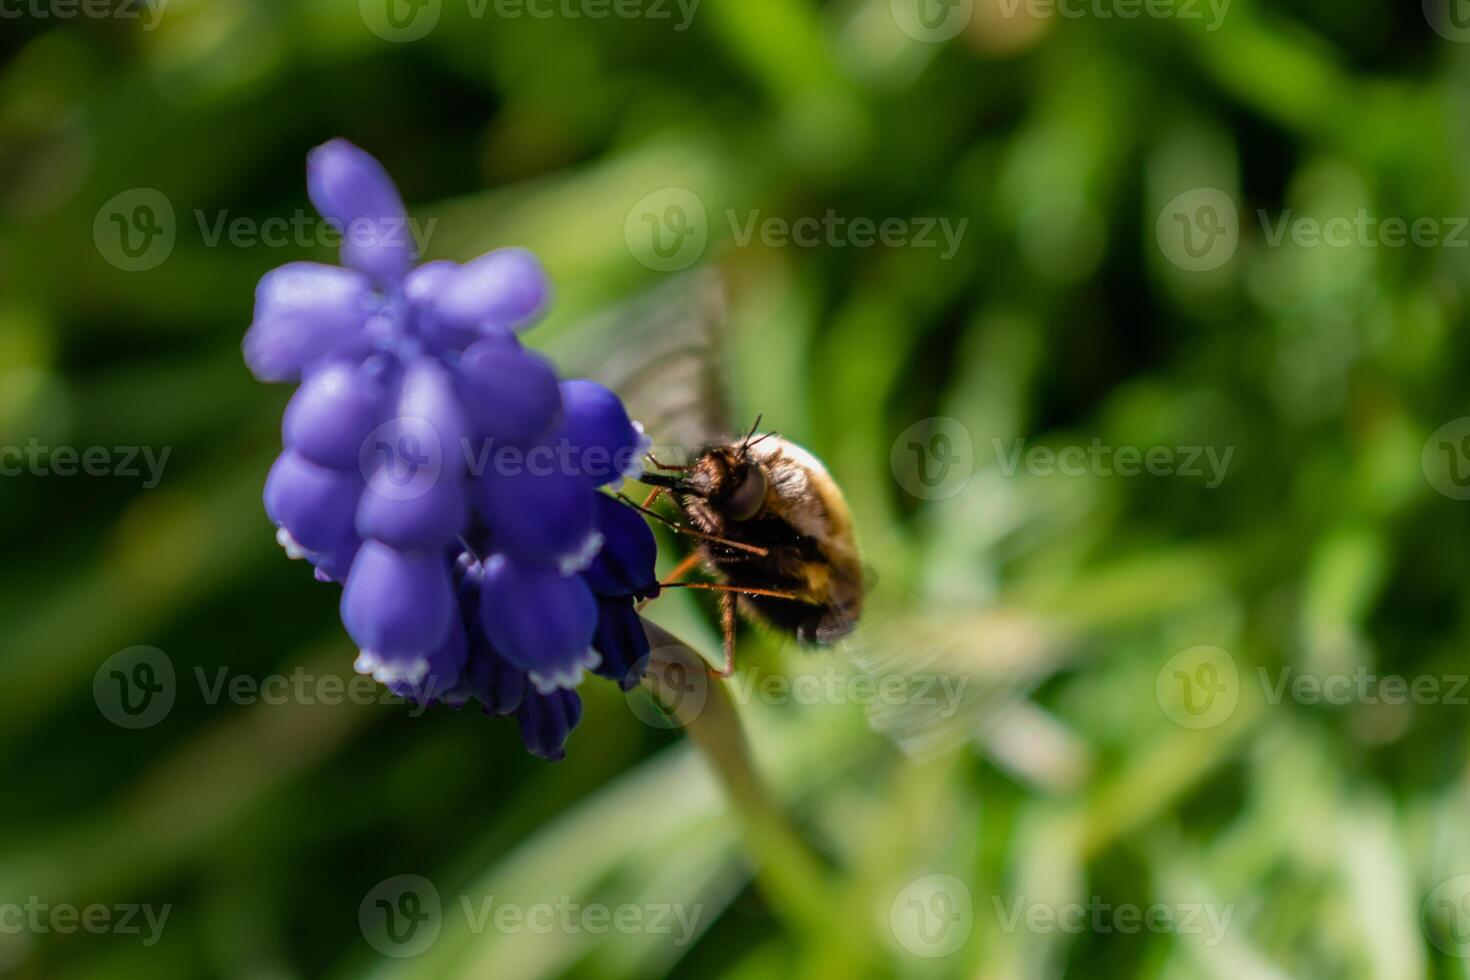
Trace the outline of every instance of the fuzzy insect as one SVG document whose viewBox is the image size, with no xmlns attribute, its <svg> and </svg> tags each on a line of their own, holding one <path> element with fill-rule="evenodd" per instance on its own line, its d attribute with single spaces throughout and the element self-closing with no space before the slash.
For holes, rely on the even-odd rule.
<svg viewBox="0 0 1470 980">
<path fill-rule="evenodd" d="M 660 446 L 677 447 L 687 465 L 666 465 L 654 456 L 640 481 L 655 488 L 640 510 L 698 541 L 698 545 L 666 579 L 664 585 L 721 592 L 725 661 L 720 677 L 734 671 L 736 611 L 809 644 L 831 643 L 854 629 L 864 604 L 864 576 L 849 509 L 836 482 L 815 455 L 774 433 L 756 434 L 759 418 L 744 438 L 728 438 L 731 426 L 724 382 L 722 339 L 726 326 L 723 284 L 708 270 L 678 278 L 652 294 L 589 324 L 582 335 L 588 373 L 618 393 Z M 678 506 L 684 521 L 676 521 L 652 508 L 664 493 Z M 719 582 L 683 582 L 683 578 L 700 566 Z"/>
<path fill-rule="evenodd" d="M 644 509 L 665 491 L 672 496 L 700 541 L 698 548 L 664 584 L 700 588 L 703 584 L 678 582 L 698 562 L 723 581 L 722 612 L 725 637 L 725 665 L 720 674 L 727 677 L 734 666 L 734 614 L 737 608 L 747 616 L 809 644 L 830 644 L 853 630 L 862 611 L 865 578 L 849 511 L 841 490 L 820 461 L 807 450 L 771 432 L 757 436 L 754 427 L 742 442 L 710 444 L 689 466 L 669 466 L 651 458 L 654 467 L 674 473 L 646 473 L 643 481 L 657 487 Z"/>
</svg>

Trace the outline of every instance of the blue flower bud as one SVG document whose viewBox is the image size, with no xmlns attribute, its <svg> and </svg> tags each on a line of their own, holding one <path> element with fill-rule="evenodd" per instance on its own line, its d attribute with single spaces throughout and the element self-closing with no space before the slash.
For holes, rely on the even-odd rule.
<svg viewBox="0 0 1470 980">
<path fill-rule="evenodd" d="M 582 712 L 581 700 L 574 691 L 560 690 L 547 694 L 532 693 L 521 703 L 516 713 L 525 747 L 532 754 L 550 761 L 559 761 L 565 757 L 564 747 L 569 734 L 580 723 Z"/>
<path fill-rule="evenodd" d="M 352 270 L 304 262 L 286 264 L 264 275 L 257 288 L 254 321 L 244 340 L 245 359 L 252 372 L 262 381 L 297 381 L 305 368 L 351 342 L 361 332 L 372 307 L 368 281 Z"/>
<path fill-rule="evenodd" d="M 622 479 L 639 477 L 643 470 L 642 458 L 651 444 L 638 425 L 632 422 L 618 397 L 604 386 L 590 380 L 570 380 L 560 384 L 563 418 L 562 433 L 573 449 L 581 471 L 592 486 L 621 485 Z"/>
<path fill-rule="evenodd" d="M 291 545 L 308 552 L 320 552 L 340 547 L 353 537 L 352 515 L 362 488 L 362 480 L 356 470 L 336 470 L 312 463 L 293 450 L 287 450 L 278 457 L 267 478 L 264 495 L 265 510 L 272 521 L 289 534 Z"/>
<path fill-rule="evenodd" d="M 603 539 L 603 547 L 583 573 L 584 578 L 595 593 L 606 596 L 634 596 L 641 599 L 655 597 L 660 590 L 655 569 L 657 543 L 644 517 L 634 508 L 607 494 L 596 494 L 596 526 Z"/>
<path fill-rule="evenodd" d="M 382 280 L 399 280 L 408 269 L 414 249 L 404 206 L 397 190 L 382 164 L 371 155 L 344 139 L 334 139 L 312 150 L 307 159 L 308 193 L 317 211 L 343 231 L 342 261 L 347 266 Z"/>
<path fill-rule="evenodd" d="M 344 588 L 341 604 L 342 621 L 364 655 L 358 668 L 383 680 L 385 676 L 422 676 L 428 669 L 427 654 L 445 642 L 457 610 L 448 563 L 439 552 L 403 552 L 377 541 L 365 541 L 354 560 Z"/>
<path fill-rule="evenodd" d="M 288 404 L 283 421 L 283 441 L 286 446 L 319 465 L 340 469 L 357 469 L 362 444 L 377 423 L 385 391 L 381 379 L 359 366 L 343 362 L 323 364 L 311 372 Z"/>
<path fill-rule="evenodd" d="M 550 362 L 524 349 L 516 335 L 544 312 L 551 291 L 540 262 L 522 249 L 502 249 L 462 265 L 436 261 L 410 271 L 411 243 L 402 201 L 381 163 L 343 139 L 314 149 L 308 160 L 309 195 L 323 216 L 346 231 L 341 268 L 297 261 L 263 276 L 243 352 L 250 369 L 264 381 L 302 381 L 282 420 L 284 450 L 266 481 L 265 506 L 289 555 L 310 560 L 320 580 L 342 582 L 341 619 L 361 651 L 355 666 L 406 698 L 460 707 L 474 697 L 489 714 L 516 715 L 528 750 L 558 760 L 581 715 L 581 702 L 572 689 L 591 668 L 628 686 L 634 683 L 649 646 L 633 602 L 657 593 L 654 537 L 639 515 L 595 490 L 636 471 L 646 442 L 613 393 L 589 381 L 560 384 Z"/>
<path fill-rule="evenodd" d="M 599 615 L 592 646 L 603 658 L 594 671 L 600 676 L 616 681 L 625 692 L 639 684 L 650 652 L 650 645 L 641 619 L 635 610 L 633 599 L 623 597 L 598 597 Z"/>
<path fill-rule="evenodd" d="M 385 682 L 397 696 L 425 705 L 440 700 L 452 703 L 454 692 L 464 684 L 464 677 L 469 657 L 469 643 L 466 629 L 462 619 L 453 617 L 448 635 L 443 643 L 425 655 L 426 669 L 416 676 L 406 676 Z"/>
<path fill-rule="evenodd" d="M 562 472 L 551 447 L 543 446 L 528 452 L 522 463 L 513 469 L 502 462 L 473 481 L 474 502 L 490 530 L 495 547 L 522 563 L 554 567 L 565 574 L 585 568 L 601 547 L 602 540 L 595 527 L 596 495 L 579 477 Z"/>
<path fill-rule="evenodd" d="M 528 250 L 503 247 L 464 264 L 439 290 L 434 307 L 435 315 L 448 326 L 471 330 L 483 324 L 525 330 L 541 315 L 549 301 L 550 284 L 540 263 Z"/>
<path fill-rule="evenodd" d="M 460 267 L 457 263 L 445 260 L 437 260 L 420 266 L 409 272 L 403 280 L 403 296 L 411 308 L 415 331 L 423 340 L 430 350 L 440 354 L 462 351 L 481 337 L 475 329 L 459 329 L 443 322 L 434 314 L 433 308 L 437 294 Z"/>
<path fill-rule="evenodd" d="M 510 663 L 523 670 L 541 692 L 574 687 L 580 682 L 583 671 L 596 665 L 599 659 L 591 645 L 598 614 L 597 602 L 578 576 L 563 576 L 552 570 L 515 563 L 504 555 L 494 556 L 486 563 L 482 587 L 481 608 L 483 626 L 490 642 Z"/>
<path fill-rule="evenodd" d="M 521 446 L 543 433 L 553 424 L 561 410 L 561 397 L 554 370 L 545 359 L 500 340 L 486 339 L 466 349 L 457 369 L 458 390 L 466 411 L 479 437 L 474 444 L 487 468 L 494 465 L 495 449 L 504 445 Z"/>
</svg>

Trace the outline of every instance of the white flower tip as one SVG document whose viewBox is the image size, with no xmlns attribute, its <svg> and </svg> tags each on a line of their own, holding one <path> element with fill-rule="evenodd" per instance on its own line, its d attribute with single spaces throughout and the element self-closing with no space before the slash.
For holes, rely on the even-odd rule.
<svg viewBox="0 0 1470 980">
<path fill-rule="evenodd" d="M 630 462 L 619 471 L 619 478 L 610 484 L 611 489 L 615 491 L 619 490 L 624 480 L 639 480 L 645 472 L 645 457 L 652 448 L 654 440 L 646 433 L 643 424 L 636 420 L 632 420 L 631 425 L 638 435 Z"/>
<path fill-rule="evenodd" d="M 308 557 L 308 551 L 299 544 L 285 527 L 279 527 L 276 534 L 276 541 L 285 551 L 288 557 L 293 560 L 302 559 Z"/>
<path fill-rule="evenodd" d="M 558 563 L 560 573 L 564 577 L 577 573 L 586 569 L 600 552 L 605 542 L 604 536 L 598 530 L 592 530 L 576 550 L 561 557 Z"/>
<path fill-rule="evenodd" d="M 547 673 L 536 671 L 529 671 L 527 675 L 539 693 L 543 695 L 549 695 L 560 689 L 574 689 L 581 684 L 585 671 L 595 669 L 602 661 L 601 655 L 595 650 L 589 647 L 581 659 L 564 670 Z"/>
<path fill-rule="evenodd" d="M 380 683 L 387 685 L 402 683 L 415 687 L 421 684 L 428 672 L 430 667 L 427 657 L 421 656 L 406 664 L 388 662 L 372 651 L 362 650 L 354 663 L 354 670 L 360 674 L 371 676 Z"/>
</svg>

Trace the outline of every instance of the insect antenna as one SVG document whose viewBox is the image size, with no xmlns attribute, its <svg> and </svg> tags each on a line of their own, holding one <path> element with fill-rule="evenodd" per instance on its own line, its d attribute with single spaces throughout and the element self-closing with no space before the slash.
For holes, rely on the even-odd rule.
<svg viewBox="0 0 1470 980">
<path fill-rule="evenodd" d="M 741 444 L 741 453 L 743 456 L 751 444 L 751 440 L 759 426 L 762 419 L 762 414 L 758 414 L 752 426 Z"/>
<path fill-rule="evenodd" d="M 779 433 L 772 432 L 770 433 L 765 433 L 745 444 L 742 448 L 742 453 L 768 438 L 775 437 L 779 437 Z"/>
</svg>

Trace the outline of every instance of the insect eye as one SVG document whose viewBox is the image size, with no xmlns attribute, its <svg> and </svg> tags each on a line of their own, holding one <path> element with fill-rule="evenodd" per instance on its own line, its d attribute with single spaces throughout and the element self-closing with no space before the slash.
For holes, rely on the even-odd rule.
<svg viewBox="0 0 1470 980">
<path fill-rule="evenodd" d="M 741 521 L 750 519 L 762 508 L 767 492 L 767 480 L 762 468 L 756 464 L 746 467 L 743 479 L 730 496 L 727 505 L 727 512 L 731 518 Z"/>
</svg>

